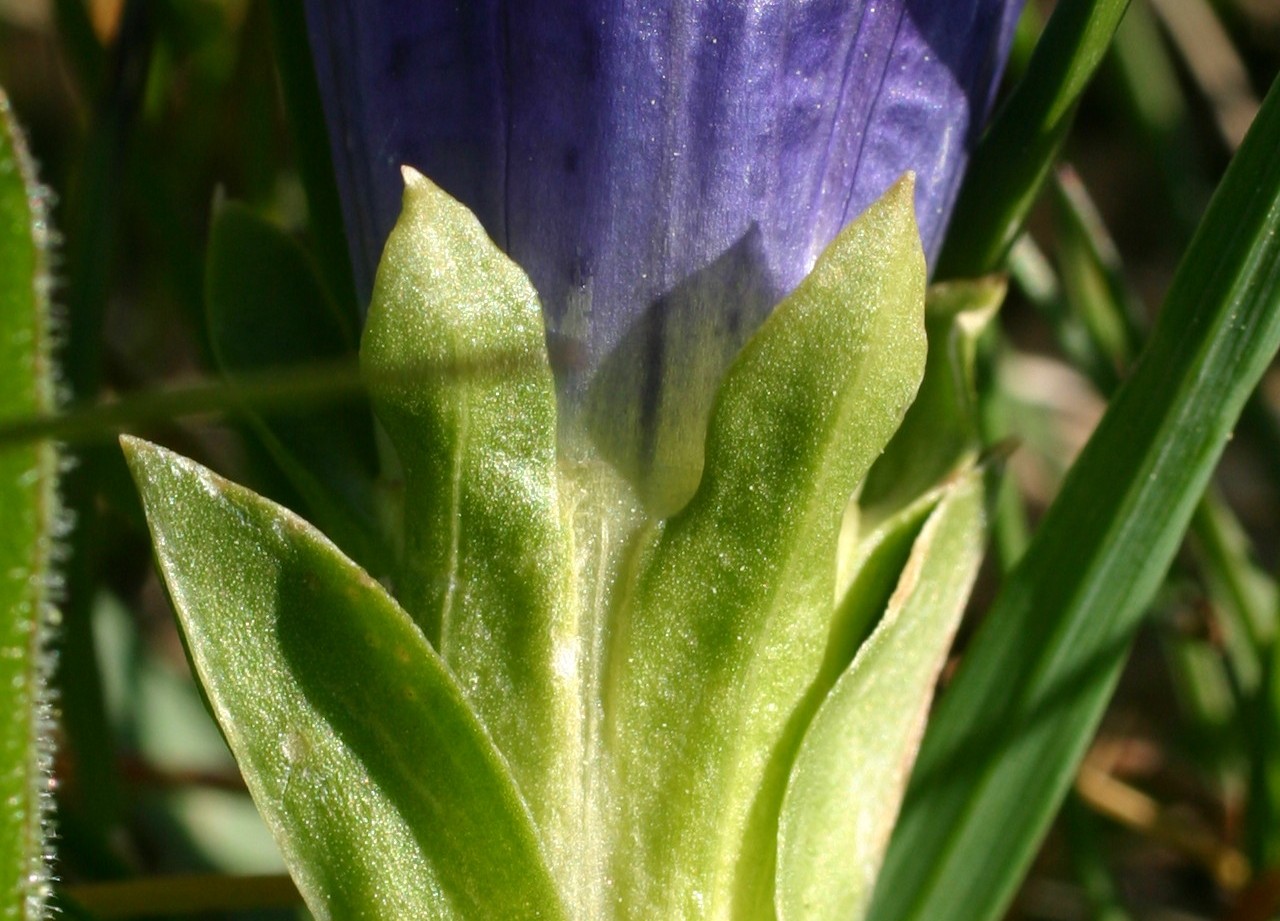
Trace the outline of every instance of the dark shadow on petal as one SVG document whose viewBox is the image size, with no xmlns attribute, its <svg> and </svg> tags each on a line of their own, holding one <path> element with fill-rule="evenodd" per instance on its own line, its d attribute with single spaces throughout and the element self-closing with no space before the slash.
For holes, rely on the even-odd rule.
<svg viewBox="0 0 1280 921">
<path fill-rule="evenodd" d="M 917 174 L 917 215 L 926 254 L 933 265 L 971 152 L 981 136 L 1007 51 L 1013 11 L 1021 7 L 1021 0 L 973 0 L 957 3 L 938 3 L 931 0 L 901 0 L 904 19 L 893 41 L 893 50 L 878 91 L 851 203 L 844 216 L 846 221 L 855 217 L 863 196 L 879 194 L 879 187 L 908 167 Z"/>
<path fill-rule="evenodd" d="M 588 389 L 584 404 L 586 428 L 602 454 L 634 484 L 651 513 L 666 515 L 678 510 L 693 494 L 701 477 L 706 424 L 719 384 L 732 359 L 771 312 L 777 285 L 769 273 L 759 226 L 754 224 L 717 258 L 653 302 L 601 364 Z"/>
<path fill-rule="evenodd" d="M 1012 32 L 1008 26 L 1016 21 L 1016 11 L 1021 9 L 1021 3 L 1007 0 L 980 0 L 976 3 L 940 4 L 931 0 L 905 0 L 906 13 L 919 36 L 929 47 L 938 61 L 945 65 L 965 91 L 977 116 L 974 121 L 980 124 L 985 113 L 987 99 L 998 77 Z"/>
</svg>

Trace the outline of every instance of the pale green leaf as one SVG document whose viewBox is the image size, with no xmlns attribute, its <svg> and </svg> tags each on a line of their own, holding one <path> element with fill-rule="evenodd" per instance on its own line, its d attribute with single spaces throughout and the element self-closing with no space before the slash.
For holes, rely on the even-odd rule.
<svg viewBox="0 0 1280 921">
<path fill-rule="evenodd" d="M 571 892 L 579 889 L 577 878 L 597 878 L 582 842 L 589 770 L 584 715 L 597 695 L 589 653 L 579 641 L 590 633 L 573 601 L 573 543 L 557 480 L 555 389 L 546 350 L 541 309 L 529 278 L 492 243 L 473 214 L 422 176 L 407 168 L 403 210 L 382 257 L 361 349 L 361 372 L 405 470 L 405 554 L 397 594 L 437 648 L 505 757 L 543 835 L 552 863 Z"/>
<path fill-rule="evenodd" d="M 687 508 L 654 531 L 640 551 L 618 614 L 604 708 L 620 804 L 620 838 L 613 876 L 627 918 L 745 918 L 771 915 L 776 820 L 791 756 L 817 700 L 812 687 L 825 654 L 835 598 L 835 558 L 842 513 L 851 495 L 900 422 L 919 385 L 925 358 L 923 327 L 924 263 L 911 206 L 912 182 L 902 181 L 837 238 L 799 288 L 776 310 L 730 368 L 712 411 L 702 483 Z"/>
<path fill-rule="evenodd" d="M 950 282 L 932 286 L 926 295 L 925 322 L 929 350 L 920 391 L 886 449 L 872 467 L 855 503 L 849 506 L 841 533 L 837 569 L 837 607 L 824 672 L 827 687 L 843 672 L 880 617 L 921 527 L 940 499 L 942 484 L 957 471 L 975 462 L 981 446 L 975 376 L 978 341 L 994 317 L 1006 291 L 1003 279 L 991 277 L 972 281 Z"/>
<path fill-rule="evenodd" d="M 776 905 L 781 921 L 853 921 L 864 917 L 923 730 L 935 683 L 981 561 L 985 527 L 982 473 L 971 470 L 949 487 L 920 532 L 881 622 L 819 709 L 797 755 L 780 818 Z"/>
<path fill-rule="evenodd" d="M 565 917 L 530 817 L 502 760 L 449 671 L 410 619 L 378 585 L 300 518 L 182 457 L 133 438 L 123 442 L 145 505 L 162 573 L 174 603 L 195 671 L 255 800 L 312 912 L 320 919 L 553 919 Z"/>
</svg>

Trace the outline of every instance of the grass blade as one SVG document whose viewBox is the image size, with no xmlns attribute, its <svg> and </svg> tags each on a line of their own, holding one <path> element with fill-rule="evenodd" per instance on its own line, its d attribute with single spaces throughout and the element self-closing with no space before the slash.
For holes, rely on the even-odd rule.
<svg viewBox="0 0 1280 921">
<path fill-rule="evenodd" d="M 1145 606 L 1170 563 L 1238 414 L 1280 342 L 1280 88 L 1274 88 L 1224 180 L 1184 260 L 1150 341 L 1067 480 L 1023 559 L 1006 584 L 931 723 L 871 916 L 882 921 L 947 917 L 956 921 L 996 918 L 1012 894 L 1071 779 L 1110 695 Z"/>
<path fill-rule="evenodd" d="M 0 890 L 0 920 L 29 921 L 45 917 L 49 887 L 49 811 L 51 804 L 52 715 L 49 683 L 51 662 L 47 648 L 54 619 L 50 605 L 51 563 L 58 512 L 55 487 L 59 461 L 53 444 L 41 442 L 0 448 Z M 0 419 L 50 411 L 54 402 L 50 349 L 47 248 L 49 237 L 45 197 L 34 181 L 33 167 L 5 95 L 0 90 Z"/>
<path fill-rule="evenodd" d="M 1106 51 L 1130 0 L 1066 0 L 1058 4 L 1035 50 L 1028 69 L 975 152 L 950 223 L 951 229 L 935 272 L 937 278 L 971 277 L 999 270 L 1008 251 L 1020 231 L 1071 125 L 1075 106 Z"/>
</svg>

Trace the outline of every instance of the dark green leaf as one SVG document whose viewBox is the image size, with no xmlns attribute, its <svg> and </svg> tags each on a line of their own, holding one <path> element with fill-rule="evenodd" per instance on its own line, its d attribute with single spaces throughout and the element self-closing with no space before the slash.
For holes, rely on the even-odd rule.
<svg viewBox="0 0 1280 921">
<path fill-rule="evenodd" d="M 990 919 L 1000 916 L 1072 777 L 1112 690 L 1145 606 L 1165 573 L 1241 408 L 1280 343 L 1280 157 L 1280 88 L 1276 85 L 1224 179 L 1200 229 L 1181 265 L 1152 337 L 1069 476 L 1022 561 L 1008 580 L 929 727 L 904 812 L 876 892 L 875 919 Z"/>
<path fill-rule="evenodd" d="M 951 229 L 936 269 L 937 278 L 971 277 L 999 270 L 1022 226 L 1069 130 L 1075 106 L 1106 51 L 1130 0 L 1062 0 L 1057 6 L 1038 43 L 1027 70 L 975 151 L 950 223 Z"/>
</svg>

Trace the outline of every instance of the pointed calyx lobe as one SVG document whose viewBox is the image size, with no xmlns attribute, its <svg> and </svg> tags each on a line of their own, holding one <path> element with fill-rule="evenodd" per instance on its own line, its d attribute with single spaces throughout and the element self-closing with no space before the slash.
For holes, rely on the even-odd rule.
<svg viewBox="0 0 1280 921">
<path fill-rule="evenodd" d="M 616 628 L 606 704 L 621 800 L 619 825 L 626 830 L 613 870 L 620 898 L 634 917 L 736 917 L 750 905 L 769 905 L 777 813 L 798 735 L 816 705 L 811 690 L 826 651 L 834 604 L 836 544 L 844 506 L 899 424 L 916 391 L 925 365 L 923 310 L 925 266 L 912 213 L 912 184 L 908 176 L 842 233 L 731 366 L 710 419 L 705 473 L 690 505 L 668 521 L 642 556 Z"/>
<path fill-rule="evenodd" d="M 405 207 L 384 258 L 362 350 L 363 373 L 406 472 L 406 550 L 400 595 L 445 659 L 507 760 L 538 824 L 553 867 L 580 905 L 606 899 L 626 917 L 724 917 L 749 904 L 768 905 L 777 815 L 790 759 L 817 704 L 815 685 L 827 648 L 835 602 L 836 543 L 843 507 L 897 428 L 918 387 L 924 367 L 924 260 L 913 217 L 911 176 L 906 177 L 842 234 L 735 360 L 718 394 L 707 435 L 706 466 L 695 496 L 682 510 L 630 541 L 619 570 L 601 573 L 619 587 L 593 596 L 597 610 L 586 610 L 569 521 L 572 488 L 558 476 L 554 392 L 533 288 L 462 206 L 408 170 Z M 609 867 L 585 871 L 587 853 L 611 861 Z"/>
<path fill-rule="evenodd" d="M 403 212 L 384 254 L 361 348 L 361 367 L 377 412 L 396 447 L 405 475 L 405 544 L 398 596 L 458 679 L 470 703 L 505 756 L 560 869 L 572 865 L 583 794 L 582 674 L 577 612 L 571 602 L 573 544 L 561 508 L 557 478 L 555 394 L 536 294 L 524 273 L 494 246 L 473 214 L 423 177 L 406 167 Z"/>
<path fill-rule="evenodd" d="M 134 438 L 122 443 L 145 507 L 160 569 L 175 607 L 195 673 L 297 886 L 317 919 L 477 918 L 558 919 L 567 917 L 532 823 L 506 765 L 448 667 L 385 590 L 310 526 L 286 510 L 217 476 L 191 461 Z"/>
<path fill-rule="evenodd" d="M 582 457 L 558 458 L 556 395 L 535 288 L 465 207 L 407 167 L 403 213 L 384 254 L 360 355 L 368 390 L 400 457 L 405 476 L 405 545 L 396 584 L 404 609 L 315 530 L 288 512 L 168 452 L 130 439 L 126 447 L 196 672 L 300 888 L 319 917 L 383 917 L 390 897 L 395 917 L 560 917 L 565 903 L 589 916 L 749 918 L 771 904 L 779 812 L 795 752 L 824 692 L 836 602 L 836 550 L 843 509 L 901 422 L 925 371 L 924 259 L 914 218 L 910 173 L 842 233 L 731 364 L 709 416 L 704 472 L 689 503 L 662 521 L 593 493 Z M 616 506 L 586 526 L 582 510 Z"/>
</svg>

